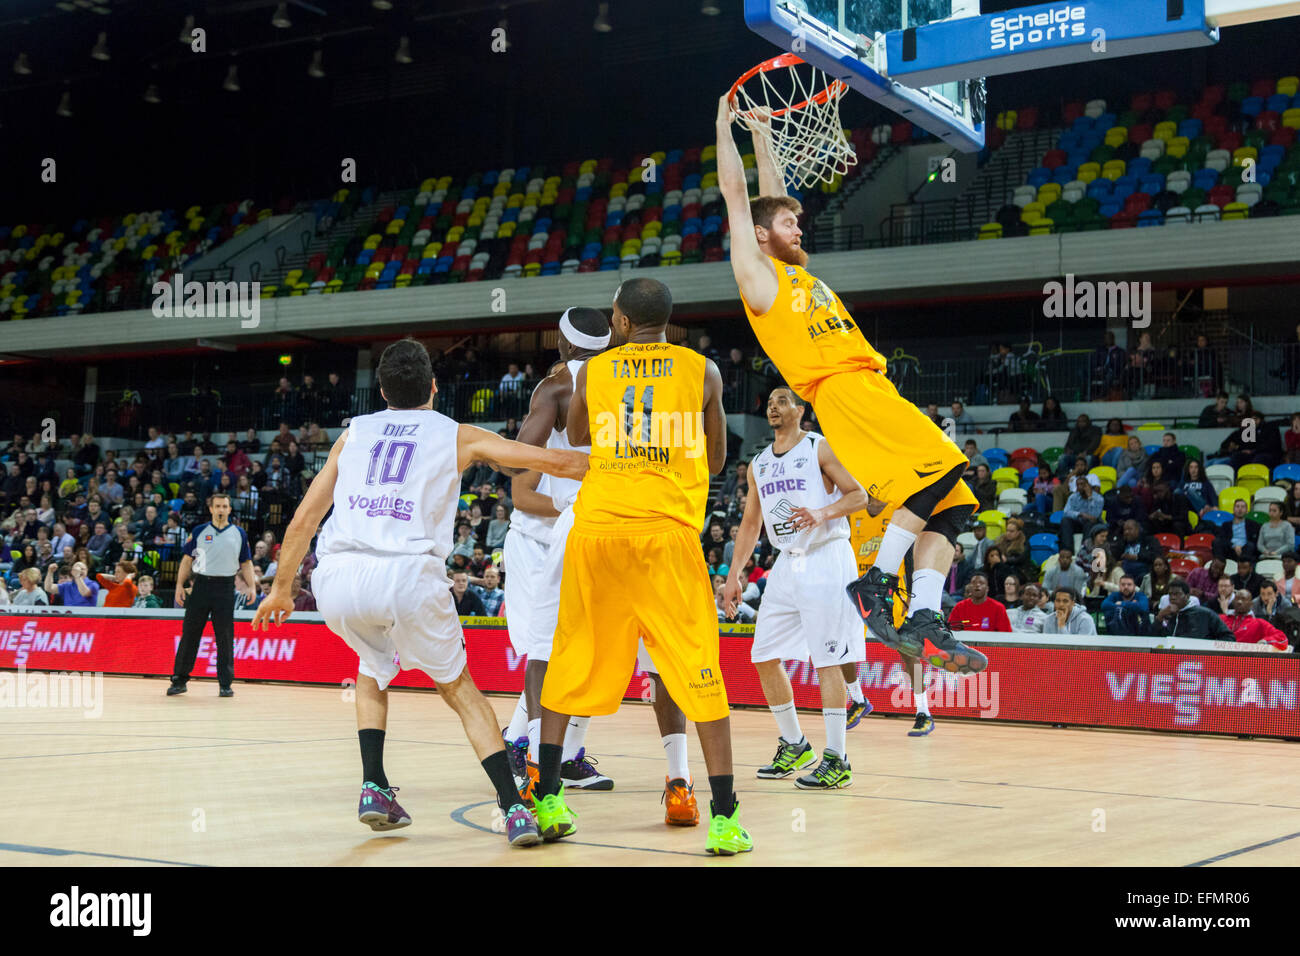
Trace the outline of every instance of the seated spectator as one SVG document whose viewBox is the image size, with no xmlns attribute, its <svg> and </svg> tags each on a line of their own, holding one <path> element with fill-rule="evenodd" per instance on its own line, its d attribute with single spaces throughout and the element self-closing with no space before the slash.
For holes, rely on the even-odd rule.
<svg viewBox="0 0 1300 956">
<path fill-rule="evenodd" d="M 1005 608 L 1012 609 L 1020 603 L 1020 594 L 1022 587 L 1022 580 L 1016 573 L 1010 573 L 1004 578 L 1003 589 L 1001 593 L 1001 599 Z"/>
<path fill-rule="evenodd" d="M 1105 500 L 1105 508 L 1108 520 L 1108 527 L 1113 537 L 1118 537 L 1126 520 L 1136 520 L 1140 526 L 1146 526 L 1148 519 L 1146 508 L 1136 497 L 1134 487 L 1126 485 L 1115 488 Z"/>
<path fill-rule="evenodd" d="M 468 574 L 465 570 L 456 569 L 451 572 L 452 585 L 451 591 L 458 616 L 481 617 L 488 616 L 481 598 L 468 585 Z"/>
<path fill-rule="evenodd" d="M 726 576 L 729 570 L 728 566 L 722 562 L 721 554 L 721 550 L 715 547 L 710 547 L 706 556 L 706 565 L 710 576 L 719 575 Z"/>
<path fill-rule="evenodd" d="M 1254 412 L 1244 421 L 1241 427 L 1226 440 L 1220 450 L 1220 454 L 1228 454 L 1234 471 L 1246 464 L 1262 464 L 1270 470 L 1282 462 L 1283 452 L 1281 436 L 1277 425 L 1266 421 L 1262 413 Z"/>
<path fill-rule="evenodd" d="M 1256 554 L 1253 549 L 1241 555 L 1237 562 L 1237 571 L 1231 577 L 1234 589 L 1244 589 L 1249 591 L 1253 597 L 1258 597 L 1263 578 L 1254 569 Z"/>
<path fill-rule="evenodd" d="M 1074 561 L 1074 553 L 1072 547 L 1064 546 L 1059 549 L 1057 565 L 1046 572 L 1042 583 L 1045 591 L 1054 596 L 1059 588 L 1069 588 L 1074 594 L 1083 594 L 1089 583 L 1089 573 Z"/>
<path fill-rule="evenodd" d="M 1037 431 L 1062 431 L 1068 429 L 1068 420 L 1057 398 L 1053 395 L 1049 395 L 1044 400 L 1037 424 Z"/>
<path fill-rule="evenodd" d="M 1098 492 L 1101 482 L 1095 474 L 1076 479 L 1075 491 L 1066 502 L 1058 536 L 1061 549 L 1072 549 L 1075 532 L 1085 532 L 1099 519 L 1104 506 L 1103 498 Z"/>
<path fill-rule="evenodd" d="M 979 451 L 977 443 L 974 439 L 967 439 L 964 444 L 964 452 L 968 459 L 968 466 L 963 477 L 974 478 L 976 466 L 983 465 L 987 468 L 989 467 L 987 459 Z"/>
<path fill-rule="evenodd" d="M 1038 472 L 1034 479 L 1028 495 L 1034 510 L 1044 514 L 1049 514 L 1054 510 L 1053 503 L 1053 494 L 1056 488 L 1062 483 L 1062 479 L 1057 477 L 1045 468 L 1039 468 Z"/>
<path fill-rule="evenodd" d="M 48 605 L 49 601 L 44 590 L 39 587 L 41 576 L 39 569 L 31 566 L 22 570 L 18 575 L 19 586 L 10 596 L 11 604 L 17 606 L 27 606 Z"/>
<path fill-rule="evenodd" d="M 1172 485 L 1176 488 L 1185 466 L 1186 457 L 1183 451 L 1178 447 L 1176 435 L 1171 432 L 1163 434 L 1161 445 L 1149 458 L 1153 461 L 1158 461 L 1162 464 L 1165 478 Z"/>
<path fill-rule="evenodd" d="M 468 516 L 464 519 L 469 528 L 472 539 L 482 545 L 486 544 L 487 533 L 490 523 L 488 519 L 484 517 L 483 510 L 479 503 L 476 501 L 470 505 Z"/>
<path fill-rule="evenodd" d="M 1096 635 L 1096 627 L 1091 616 L 1078 602 L 1077 592 L 1068 587 L 1058 587 L 1053 590 L 1053 612 L 1045 618 L 1042 634 L 1063 634 Z"/>
<path fill-rule="evenodd" d="M 1057 464 L 1057 474 L 1064 478 L 1074 469 L 1076 459 L 1083 458 L 1085 465 L 1085 471 L 1094 464 L 1094 457 L 1102 438 L 1101 430 L 1091 423 L 1090 416 L 1081 413 L 1076 420 L 1076 425 L 1068 434 L 1063 452 Z"/>
<path fill-rule="evenodd" d="M 950 626 L 956 630 L 971 630 L 1009 632 L 1011 627 L 1005 608 L 1000 602 L 989 597 L 989 576 L 980 570 L 972 574 L 966 589 L 966 597 L 953 608 L 948 620 Z"/>
<path fill-rule="evenodd" d="M 951 415 L 955 424 L 955 434 L 968 435 L 977 433 L 976 423 L 961 401 L 955 399 L 951 404 Z"/>
<path fill-rule="evenodd" d="M 467 565 L 467 569 L 472 579 L 477 578 L 481 579 L 485 570 L 490 565 L 490 560 L 481 544 L 475 543 Z"/>
<path fill-rule="evenodd" d="M 1199 598 L 1201 602 L 1208 603 L 1215 598 L 1217 591 L 1217 582 L 1224 573 L 1226 566 L 1225 558 L 1215 557 L 1204 566 L 1191 571 L 1187 578 L 1190 593 Z"/>
<path fill-rule="evenodd" d="M 1125 572 L 1138 581 L 1149 572 L 1154 557 L 1163 552 L 1160 546 L 1150 535 L 1145 535 L 1137 521 L 1131 519 L 1124 522 L 1121 536 L 1111 546 L 1111 555 L 1117 563 L 1121 564 Z"/>
<path fill-rule="evenodd" d="M 1276 620 L 1283 612 L 1293 606 L 1286 596 L 1280 592 L 1277 582 L 1265 577 L 1260 586 L 1260 595 L 1254 599 L 1252 606 L 1252 613 L 1258 617 L 1280 627 Z"/>
<path fill-rule="evenodd" d="M 1167 592 L 1169 582 L 1173 578 L 1168 558 L 1161 553 L 1152 558 L 1151 569 L 1142 579 L 1141 590 L 1147 597 L 1150 605 L 1157 603 Z"/>
<path fill-rule="evenodd" d="M 74 468 L 68 468 L 65 473 L 65 478 L 60 484 L 58 490 L 59 497 L 63 499 L 70 499 L 79 488 L 79 481 L 76 476 Z"/>
<path fill-rule="evenodd" d="M 157 609 L 162 607 L 161 601 L 154 592 L 154 578 L 149 575 L 142 575 L 137 582 L 137 592 L 130 606 L 137 608 Z"/>
<path fill-rule="evenodd" d="M 456 539 L 448 562 L 450 566 L 451 559 L 458 555 L 463 556 L 467 562 L 473 557 L 475 544 L 470 533 L 470 528 L 467 523 L 461 522 L 456 525 Z"/>
<path fill-rule="evenodd" d="M 1041 608 L 1042 590 L 1038 584 L 1030 582 L 1020 590 L 1020 602 L 1018 606 L 1008 608 L 1007 613 L 1013 631 L 1041 633 L 1044 623 L 1049 612 Z"/>
<path fill-rule="evenodd" d="M 1256 541 L 1260 556 L 1264 558 L 1279 558 L 1284 551 L 1294 550 L 1296 534 L 1291 524 L 1283 520 L 1281 503 L 1269 502 L 1268 507 L 1269 521 L 1259 528 Z"/>
<path fill-rule="evenodd" d="M 295 611 L 313 611 L 317 610 L 315 599 L 311 591 L 306 588 L 303 577 L 295 574 L 292 585 L 291 594 Z"/>
<path fill-rule="evenodd" d="M 970 486 L 978 501 L 978 511 L 991 510 L 996 503 L 997 491 L 996 483 L 991 477 L 988 465 L 978 465 L 975 469 L 975 475 L 973 480 L 969 482 Z"/>
<path fill-rule="evenodd" d="M 239 447 L 250 459 L 251 465 L 251 457 L 258 454 L 261 448 L 261 443 L 255 428 L 249 426 L 243 441 L 239 442 Z"/>
<path fill-rule="evenodd" d="M 1021 395 L 1018 410 L 1012 413 L 1009 419 L 1009 427 L 1012 432 L 1030 432 L 1039 430 L 1040 416 L 1030 408 L 1030 400 L 1028 395 Z"/>
<path fill-rule="evenodd" d="M 1249 592 L 1243 589 L 1235 592 L 1229 611 L 1220 615 L 1224 625 L 1230 631 L 1237 642 L 1248 643 L 1266 643 L 1280 651 L 1286 651 L 1290 643 L 1283 632 L 1264 619 L 1255 616 L 1252 612 L 1253 599 Z"/>
<path fill-rule="evenodd" d="M 1215 533 L 1216 537 L 1212 549 L 1215 556 L 1239 560 L 1242 554 L 1249 549 L 1252 553 L 1257 546 L 1259 525 L 1247 519 L 1248 507 L 1246 500 L 1240 499 L 1234 502 L 1232 520 L 1219 526 Z"/>
<path fill-rule="evenodd" d="M 1128 434 L 1120 418 L 1111 418 L 1107 423 L 1094 454 L 1096 459 L 1094 464 L 1099 463 L 1102 457 L 1112 448 L 1125 449 L 1128 443 Z"/>
<path fill-rule="evenodd" d="M 1207 406 L 1201 411 L 1198 422 L 1198 427 L 1204 429 L 1235 427 L 1239 422 L 1232 410 L 1227 407 L 1229 397 L 1226 392 L 1221 391 L 1216 395 L 1213 403 Z"/>
<path fill-rule="evenodd" d="M 1119 590 L 1111 594 L 1103 601 L 1102 612 L 1108 633 L 1117 635 L 1144 636 L 1148 634 L 1150 629 L 1150 607 L 1147 595 L 1138 590 L 1133 576 L 1125 572 L 1120 579 Z"/>
<path fill-rule="evenodd" d="M 56 584 L 54 576 L 58 565 L 49 564 L 44 582 L 45 590 L 50 596 L 59 595 L 62 606 L 75 607 L 97 607 L 100 584 L 88 579 L 88 568 L 83 562 L 77 562 L 68 570 L 59 569 L 59 579 Z"/>
<path fill-rule="evenodd" d="M 1146 527 L 1154 534 L 1168 533 L 1183 537 L 1191 531 L 1191 526 L 1187 517 L 1190 507 L 1184 496 L 1174 494 L 1167 482 L 1160 481 L 1151 488 L 1151 503 Z M 1159 462 L 1153 462 L 1154 467 L 1160 467 Z"/>
<path fill-rule="evenodd" d="M 484 608 L 485 617 L 498 617 L 505 596 L 500 584 L 500 574 L 495 565 L 490 564 L 482 571 L 483 584 L 474 588 Z"/>
<path fill-rule="evenodd" d="M 954 546 L 954 556 L 943 586 L 942 601 L 944 605 L 943 609 L 949 611 L 963 597 L 973 569 L 967 565 L 964 547 L 957 542 Z"/>
<path fill-rule="evenodd" d="M 1099 602 L 1120 590 L 1123 573 L 1122 565 L 1112 559 L 1106 546 L 1093 547 L 1088 568 L 1089 582 L 1084 598 L 1092 598 Z M 1100 535 L 1108 535 L 1108 531 L 1101 529 Z M 1081 567 L 1083 562 L 1076 561 Z"/>
<path fill-rule="evenodd" d="M 1003 594 L 1005 590 L 1005 583 L 1008 577 L 1017 574 L 1017 566 L 1007 562 L 1000 549 L 996 545 L 992 545 L 985 552 L 984 570 L 989 580 L 990 593 Z"/>
<path fill-rule="evenodd" d="M 236 479 L 245 474 L 251 469 L 251 461 L 246 453 L 241 448 L 233 438 L 227 442 L 223 470 Z"/>
<path fill-rule="evenodd" d="M 1052 512 L 1063 511 L 1069 498 L 1077 489 L 1077 482 L 1078 478 L 1088 479 L 1088 467 L 1085 459 L 1079 458 L 1069 474 L 1062 479 L 1052 492 Z"/>
<path fill-rule="evenodd" d="M 1127 447 L 1120 453 L 1116 466 L 1118 477 L 1116 482 L 1117 486 L 1135 486 L 1146 471 L 1148 456 L 1142 445 L 1141 440 L 1134 434 L 1127 437 Z"/>
<path fill-rule="evenodd" d="M 1216 582 L 1216 591 L 1211 601 L 1205 602 L 1207 606 L 1220 615 L 1230 613 L 1234 599 L 1236 589 L 1230 576 L 1225 573 L 1221 575 Z"/>
<path fill-rule="evenodd" d="M 103 606 L 121 608 L 132 607 L 137 593 L 137 587 L 134 581 L 136 569 L 134 562 L 127 560 L 121 560 L 115 565 L 113 575 L 100 574 L 96 575 L 96 581 L 107 594 Z"/>
</svg>

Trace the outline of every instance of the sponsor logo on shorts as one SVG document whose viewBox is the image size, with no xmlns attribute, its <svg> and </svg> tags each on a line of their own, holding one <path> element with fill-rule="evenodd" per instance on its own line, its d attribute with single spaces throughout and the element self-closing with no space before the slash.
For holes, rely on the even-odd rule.
<svg viewBox="0 0 1300 956">
<path fill-rule="evenodd" d="M 711 668 L 704 668 L 700 670 L 700 682 L 688 681 L 688 687 L 693 690 L 698 691 L 706 690 L 709 688 L 720 688 L 723 682 L 721 677 L 714 677 L 713 672 Z M 701 695 L 702 696 L 716 696 L 719 692 L 715 690 L 710 693 Z"/>
<path fill-rule="evenodd" d="M 384 495 L 377 497 L 372 497 L 361 495 L 348 495 L 349 509 L 356 511 L 363 511 L 366 517 L 389 517 L 404 521 L 410 521 L 413 513 L 415 503 L 399 496 Z"/>
</svg>

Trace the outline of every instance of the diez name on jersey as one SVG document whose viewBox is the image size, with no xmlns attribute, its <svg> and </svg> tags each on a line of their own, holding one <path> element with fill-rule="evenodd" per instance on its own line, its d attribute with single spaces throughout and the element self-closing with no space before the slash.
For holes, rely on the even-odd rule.
<svg viewBox="0 0 1300 956">
<path fill-rule="evenodd" d="M 382 434 L 386 437 L 397 437 L 413 435 L 417 434 L 419 427 L 419 422 L 414 424 L 385 424 Z"/>
</svg>

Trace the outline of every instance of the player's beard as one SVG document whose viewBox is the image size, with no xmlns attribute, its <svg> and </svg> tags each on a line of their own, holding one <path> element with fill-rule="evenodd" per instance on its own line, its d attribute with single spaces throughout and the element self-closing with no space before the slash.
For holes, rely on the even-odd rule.
<svg viewBox="0 0 1300 956">
<path fill-rule="evenodd" d="M 773 233 L 770 237 L 769 242 L 772 247 L 774 257 L 787 264 L 802 267 L 806 267 L 808 260 L 808 254 L 800 247 L 784 242 Z"/>
</svg>

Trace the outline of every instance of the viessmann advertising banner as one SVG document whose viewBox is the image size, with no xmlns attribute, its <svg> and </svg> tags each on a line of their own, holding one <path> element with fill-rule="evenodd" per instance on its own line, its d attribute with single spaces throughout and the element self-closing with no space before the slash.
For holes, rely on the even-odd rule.
<svg viewBox="0 0 1300 956">
<path fill-rule="evenodd" d="M 1300 738 L 1300 656 L 1292 654 L 1197 654 L 1184 652 L 989 645 L 981 645 L 991 661 L 987 672 L 969 678 L 927 670 L 931 707 L 936 715 L 1128 728 Z M 181 626 L 181 617 L 104 617 L 11 613 L 0 614 L 0 668 L 164 676 L 170 674 Z M 355 678 L 357 657 L 321 623 L 291 621 L 281 627 L 254 633 L 247 622 L 235 622 L 235 668 L 237 679 L 340 685 Z M 515 655 L 501 624 L 466 624 L 464 631 L 471 674 L 483 690 L 516 693 L 522 689 L 525 661 Z M 870 641 L 859 681 L 877 711 L 913 713 L 910 675 L 906 675 L 896 654 Z M 766 705 L 750 658 L 751 636 L 724 628 L 720 637 L 722 671 L 730 702 L 739 705 Z M 816 709 L 820 702 L 815 671 L 807 664 L 788 663 L 796 704 Z M 204 636 L 194 676 L 215 676 L 215 644 Z M 652 684 L 646 673 L 632 673 L 625 698 L 649 702 Z M 421 671 L 403 671 L 393 686 L 431 689 L 434 685 Z"/>
</svg>

